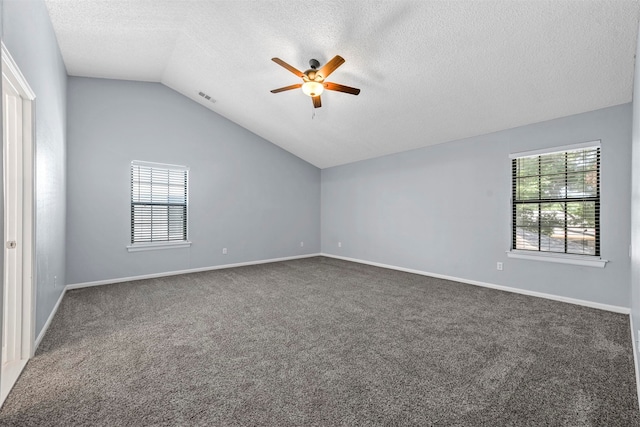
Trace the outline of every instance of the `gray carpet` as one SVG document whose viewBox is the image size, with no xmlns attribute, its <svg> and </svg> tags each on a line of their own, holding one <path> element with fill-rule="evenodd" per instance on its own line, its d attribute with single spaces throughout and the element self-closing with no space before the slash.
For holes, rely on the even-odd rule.
<svg viewBox="0 0 640 427">
<path fill-rule="evenodd" d="M 74 290 L 67 294 L 35 357 L 30 362 L 0 412 L 1 426 L 95 425 L 100 426 L 185 425 L 235 426 L 386 425 L 449 426 L 591 425 L 614 426 L 640 425 L 628 316 L 447 281 L 320 257 Z"/>
</svg>

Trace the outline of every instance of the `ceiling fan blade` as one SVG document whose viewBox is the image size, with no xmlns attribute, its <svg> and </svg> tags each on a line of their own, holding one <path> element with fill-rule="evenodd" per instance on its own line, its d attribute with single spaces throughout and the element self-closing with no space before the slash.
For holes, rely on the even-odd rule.
<svg viewBox="0 0 640 427">
<path fill-rule="evenodd" d="M 300 88 L 302 85 L 302 83 L 298 83 L 300 84 L 289 85 L 291 86 L 282 87 L 277 89 L 271 90 L 271 93 L 277 93 L 289 90 L 296 89 Z"/>
<path fill-rule="evenodd" d="M 326 78 L 341 65 L 346 61 L 341 57 L 341 56 L 337 55 L 322 67 L 318 70 L 317 74 L 321 75 L 324 78 Z"/>
<path fill-rule="evenodd" d="M 288 64 L 282 60 L 278 58 L 272 58 L 272 62 L 273 61 L 280 65 L 294 74 L 299 77 L 304 77 L 304 73 L 303 73 L 294 67 Z"/>
<path fill-rule="evenodd" d="M 312 97 L 313 104 L 314 108 L 320 108 L 321 106 L 321 99 L 319 94 L 318 96 L 316 96 Z"/>
<path fill-rule="evenodd" d="M 329 90 L 342 92 L 354 95 L 358 95 L 360 93 L 360 89 L 355 88 L 338 84 L 336 83 L 328 82 L 324 82 L 323 84 L 326 89 Z"/>
</svg>

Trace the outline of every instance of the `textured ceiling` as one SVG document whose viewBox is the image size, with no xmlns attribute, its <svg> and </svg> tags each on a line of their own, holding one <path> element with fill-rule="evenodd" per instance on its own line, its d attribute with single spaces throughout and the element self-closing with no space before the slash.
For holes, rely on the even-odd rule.
<svg viewBox="0 0 640 427">
<path fill-rule="evenodd" d="M 636 0 L 430 1 L 322 1 L 100 0 L 46 0 L 69 75 L 160 82 L 313 164 L 323 168 L 624 103 L 632 100 L 634 56 L 640 6 Z M 327 91 L 322 96 L 322 108 L 313 110 L 311 100 L 298 89 L 273 95 L 269 90 L 296 83 L 301 80 L 270 60 L 276 56 L 304 72 L 311 57 L 323 64 L 338 53 L 347 60 L 327 80 L 362 89 L 359 96 Z M 217 102 L 206 101 L 197 94 L 202 91 L 212 96 Z"/>
</svg>

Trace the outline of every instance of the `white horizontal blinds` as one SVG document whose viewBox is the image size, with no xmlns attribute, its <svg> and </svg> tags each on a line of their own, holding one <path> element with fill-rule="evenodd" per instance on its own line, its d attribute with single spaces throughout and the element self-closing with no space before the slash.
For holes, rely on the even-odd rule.
<svg viewBox="0 0 640 427">
<path fill-rule="evenodd" d="M 134 162 L 131 166 L 131 244 L 140 243 L 183 241 L 187 240 L 187 192 L 188 170 L 184 168 L 172 168 L 168 165 L 164 167 Z"/>
<path fill-rule="evenodd" d="M 512 163 L 513 234 L 512 245 L 514 249 L 600 256 L 600 150 L 599 145 L 560 152 L 513 158 Z"/>
</svg>

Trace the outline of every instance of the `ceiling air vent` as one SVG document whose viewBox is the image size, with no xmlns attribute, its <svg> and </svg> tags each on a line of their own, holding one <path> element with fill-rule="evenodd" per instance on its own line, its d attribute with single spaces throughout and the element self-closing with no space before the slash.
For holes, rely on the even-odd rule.
<svg viewBox="0 0 640 427">
<path fill-rule="evenodd" d="M 206 94 L 205 93 L 200 91 L 198 94 L 205 99 L 213 103 L 214 103 L 217 101 L 214 99 L 210 96 Z"/>
</svg>

